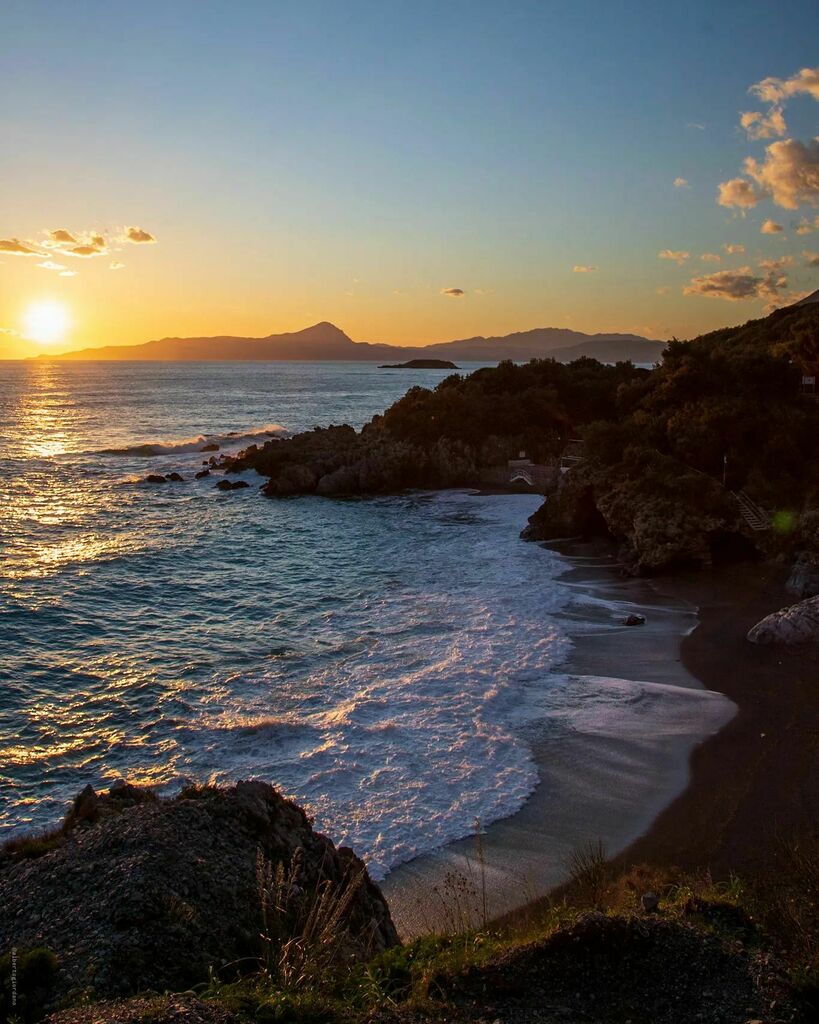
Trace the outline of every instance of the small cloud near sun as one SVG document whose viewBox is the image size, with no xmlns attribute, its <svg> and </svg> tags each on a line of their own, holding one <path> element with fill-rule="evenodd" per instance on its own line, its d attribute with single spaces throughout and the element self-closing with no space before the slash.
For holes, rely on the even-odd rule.
<svg viewBox="0 0 819 1024">
<path fill-rule="evenodd" d="M 689 252 L 685 251 L 676 251 L 665 249 L 658 253 L 658 258 L 661 259 L 676 262 L 678 266 L 682 266 L 685 261 L 689 258 Z"/>
<path fill-rule="evenodd" d="M 64 270 L 59 273 L 59 277 L 72 277 L 77 276 L 77 271 L 69 270 Z"/>
<path fill-rule="evenodd" d="M 451 287 L 447 288 L 442 288 L 440 294 L 445 296 L 457 298 L 463 297 L 465 295 L 465 291 L 463 289 L 456 287 Z"/>
<path fill-rule="evenodd" d="M 15 238 L 9 239 L 0 239 L 0 252 L 13 255 L 32 256 L 37 256 L 42 257 L 44 253 L 39 251 L 30 244 Z"/>
<path fill-rule="evenodd" d="M 573 273 L 591 273 L 597 271 L 597 267 L 593 265 L 577 265 L 573 266 Z"/>
<path fill-rule="evenodd" d="M 46 260 L 36 265 L 39 268 L 55 271 L 62 271 L 67 268 L 63 265 L 50 260 Z"/>
<path fill-rule="evenodd" d="M 681 176 L 679 176 L 674 179 L 673 184 L 675 188 L 689 188 L 690 185 L 687 179 Z"/>
<path fill-rule="evenodd" d="M 117 260 L 113 260 L 109 265 L 109 270 L 113 271 L 125 268 L 125 264 Z"/>
<path fill-rule="evenodd" d="M 123 240 L 137 244 L 152 244 L 157 242 L 156 238 L 149 232 L 139 227 L 133 226 L 126 226 Z"/>
<path fill-rule="evenodd" d="M 54 229 L 47 232 L 50 240 L 57 243 L 64 244 L 78 244 L 79 239 L 67 230 L 65 229 Z"/>
</svg>

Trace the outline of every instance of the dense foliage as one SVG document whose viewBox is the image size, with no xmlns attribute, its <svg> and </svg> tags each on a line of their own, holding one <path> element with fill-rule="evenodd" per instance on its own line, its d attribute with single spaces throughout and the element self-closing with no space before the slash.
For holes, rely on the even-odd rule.
<svg viewBox="0 0 819 1024">
<path fill-rule="evenodd" d="M 417 444 L 430 444 L 444 438 L 481 448 L 491 437 L 514 439 L 517 445 L 539 459 L 556 454 L 578 427 L 596 420 L 611 420 L 617 416 L 619 390 L 626 385 L 638 386 L 650 375 L 648 371 L 623 362 L 611 367 L 588 357 L 564 365 L 549 359 L 536 359 L 520 366 L 506 360 L 494 368 L 482 369 L 467 376 L 453 375 L 446 378 L 433 390 L 414 387 L 381 416 L 374 419 L 369 429 L 383 429 L 397 439 Z"/>
</svg>

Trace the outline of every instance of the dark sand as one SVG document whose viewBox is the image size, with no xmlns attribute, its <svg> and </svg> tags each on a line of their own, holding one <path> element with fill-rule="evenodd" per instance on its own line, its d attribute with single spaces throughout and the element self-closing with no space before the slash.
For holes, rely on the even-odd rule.
<svg viewBox="0 0 819 1024">
<path fill-rule="evenodd" d="M 663 592 L 698 604 L 700 625 L 681 643 L 683 665 L 710 689 L 728 695 L 739 708 L 737 715 L 716 735 L 699 746 L 691 755 L 689 786 L 658 817 L 648 832 L 617 858 L 623 864 L 645 862 L 693 869 L 709 868 L 720 878 L 732 873 L 749 876 L 766 869 L 781 837 L 793 830 L 819 824 L 819 644 L 790 647 L 758 647 L 745 640 L 747 630 L 763 616 L 796 600 L 784 591 L 784 570 L 765 563 L 722 569 L 657 584 Z"/>
</svg>

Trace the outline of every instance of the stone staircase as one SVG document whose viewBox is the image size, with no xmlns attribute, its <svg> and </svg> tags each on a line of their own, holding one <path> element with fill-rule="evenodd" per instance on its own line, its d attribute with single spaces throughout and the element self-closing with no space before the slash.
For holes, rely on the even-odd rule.
<svg viewBox="0 0 819 1024">
<path fill-rule="evenodd" d="M 731 492 L 738 505 L 741 516 L 747 525 L 754 531 L 766 531 L 771 528 L 772 522 L 767 512 L 758 505 L 743 491 Z"/>
</svg>

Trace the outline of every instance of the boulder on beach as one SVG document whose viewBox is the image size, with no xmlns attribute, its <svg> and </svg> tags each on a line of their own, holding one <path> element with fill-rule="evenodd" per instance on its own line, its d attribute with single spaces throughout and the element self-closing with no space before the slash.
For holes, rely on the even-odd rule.
<svg viewBox="0 0 819 1024">
<path fill-rule="evenodd" d="M 43 947 L 56 957 L 58 967 L 52 986 L 50 1005 L 90 990 L 96 998 L 113 998 L 149 991 L 181 991 L 207 979 L 209 971 L 261 953 L 262 908 L 257 874 L 259 861 L 272 867 L 297 863 L 299 892 L 314 893 L 325 883 L 341 888 L 356 880 L 347 916 L 350 959 L 362 959 L 399 942 L 386 902 L 359 859 L 347 848 L 336 848 L 329 839 L 314 831 L 305 813 L 267 784 L 257 780 L 222 789 L 208 787 L 187 789 L 174 799 L 158 799 L 149 789 L 121 784 L 100 796 L 88 786 L 77 799 L 61 830 L 46 836 L 11 843 L 0 849 L 0 936 L 12 939 L 19 952 Z"/>
<path fill-rule="evenodd" d="M 819 640 L 819 596 L 807 599 L 766 616 L 748 632 L 747 638 L 750 642 L 761 645 L 771 645 L 775 644 L 794 645 Z"/>
</svg>

